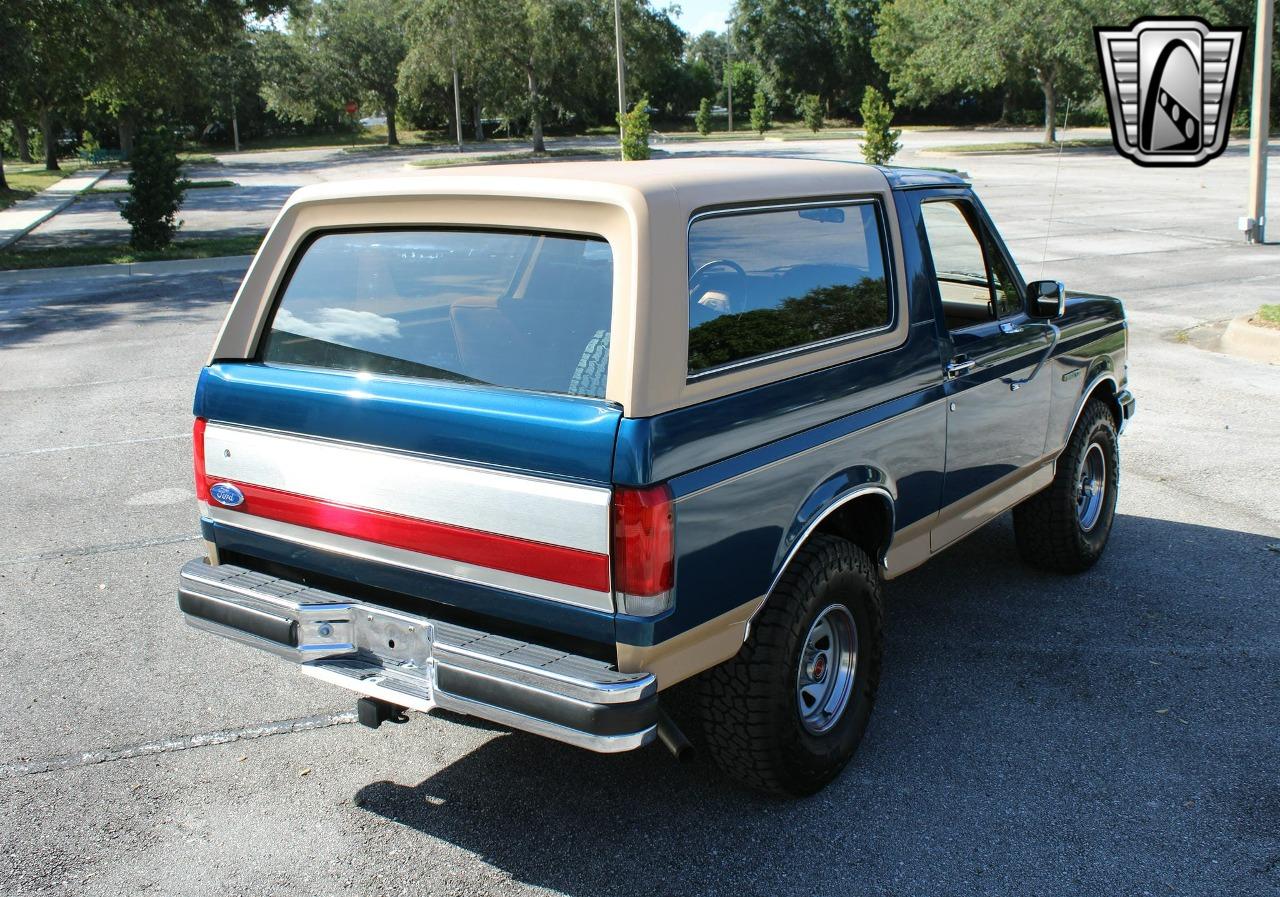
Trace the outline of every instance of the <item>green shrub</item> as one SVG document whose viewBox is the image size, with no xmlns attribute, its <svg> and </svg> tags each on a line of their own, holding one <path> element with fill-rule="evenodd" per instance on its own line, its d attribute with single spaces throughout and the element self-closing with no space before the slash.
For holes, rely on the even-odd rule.
<svg viewBox="0 0 1280 897">
<path fill-rule="evenodd" d="M 711 102 L 709 98 L 703 97 L 700 102 L 699 107 L 695 116 L 695 124 L 698 131 L 702 136 L 706 136 L 710 133 L 711 127 Z"/>
<path fill-rule="evenodd" d="M 84 130 L 81 137 L 80 154 L 85 158 L 92 158 L 101 149 L 100 144 L 89 130 Z"/>
<path fill-rule="evenodd" d="M 648 97 L 646 96 L 638 100 L 629 113 L 617 115 L 622 134 L 622 155 L 624 160 L 646 160 L 650 158 L 648 139 L 651 131 L 649 115 L 647 111 Z"/>
<path fill-rule="evenodd" d="M 131 160 L 131 171 L 128 178 L 130 193 L 128 199 L 119 204 L 121 216 L 131 224 L 130 245 L 137 250 L 157 250 L 168 246 L 181 223 L 175 219 L 184 199 L 184 192 L 189 183 L 181 174 L 181 164 L 176 153 L 176 140 L 168 129 L 153 129 L 137 135 Z"/>
<path fill-rule="evenodd" d="M 821 130 L 824 124 L 824 116 L 823 107 L 820 97 L 815 94 L 808 94 L 803 96 L 800 106 L 801 115 L 805 124 L 815 134 Z"/>
<path fill-rule="evenodd" d="M 894 112 L 893 108 L 875 87 L 867 86 L 860 109 L 864 125 L 864 135 L 862 151 L 865 162 L 875 165 L 887 165 L 902 148 L 898 140 L 902 130 L 890 128 Z"/>
<path fill-rule="evenodd" d="M 750 120 L 752 128 L 762 135 L 771 127 L 771 111 L 769 99 L 763 90 L 757 89 L 754 94 L 753 103 L 750 114 Z"/>
</svg>

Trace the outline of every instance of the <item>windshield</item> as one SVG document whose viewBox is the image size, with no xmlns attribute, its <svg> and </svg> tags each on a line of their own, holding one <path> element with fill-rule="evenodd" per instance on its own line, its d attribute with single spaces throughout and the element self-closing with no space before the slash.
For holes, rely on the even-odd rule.
<svg viewBox="0 0 1280 897">
<path fill-rule="evenodd" d="M 326 234 L 311 242 L 289 278 L 260 353 L 264 362 L 482 384 L 603 398 L 608 356 L 612 298 L 612 254 L 606 241 L 593 237 L 477 230 L 427 230 Z"/>
</svg>

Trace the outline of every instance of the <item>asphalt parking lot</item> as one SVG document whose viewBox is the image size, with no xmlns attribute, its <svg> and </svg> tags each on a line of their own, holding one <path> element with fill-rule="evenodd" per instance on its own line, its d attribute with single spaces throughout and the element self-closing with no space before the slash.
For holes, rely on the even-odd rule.
<svg viewBox="0 0 1280 897">
<path fill-rule="evenodd" d="M 1122 295 L 1129 305 L 1137 417 L 1122 442 L 1122 497 L 1110 548 L 1096 569 L 1072 579 L 1041 574 L 1019 564 L 1006 518 L 888 587 L 888 651 L 880 697 L 867 739 L 848 771 L 820 796 L 790 804 L 758 797 L 725 783 L 702 760 L 679 766 L 659 747 L 610 758 L 452 718 L 422 717 L 372 733 L 352 724 L 351 697 L 258 654 L 185 629 L 173 603 L 177 567 L 199 552 L 189 453 L 191 388 L 238 281 L 238 273 L 0 283 L 0 891 L 7 895 L 511 894 L 1280 895 L 1280 368 L 1209 352 L 1175 335 L 1280 300 L 1280 246 L 1246 247 L 1234 229 L 1247 182 L 1243 159 L 1233 150 L 1205 168 L 1173 173 L 1141 169 L 1104 151 L 1072 154 L 1058 172 L 1053 155 L 907 159 L 968 169 L 1029 278 L 1056 275 L 1072 288 Z M 835 152 L 814 141 L 805 154 Z"/>
</svg>

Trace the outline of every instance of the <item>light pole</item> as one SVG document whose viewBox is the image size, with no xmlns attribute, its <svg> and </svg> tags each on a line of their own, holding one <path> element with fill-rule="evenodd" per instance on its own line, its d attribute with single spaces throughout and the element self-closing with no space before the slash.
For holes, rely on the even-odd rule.
<svg viewBox="0 0 1280 897">
<path fill-rule="evenodd" d="M 726 20 L 726 53 L 725 72 L 727 88 L 728 128 L 729 132 L 733 132 L 733 96 L 732 47 L 731 20 Z"/>
<path fill-rule="evenodd" d="M 623 123 L 626 113 L 625 70 L 623 53 L 622 34 L 621 5 L 620 0 L 614 0 L 615 24 L 615 42 L 617 73 L 617 88 L 619 123 L 620 155 L 623 153 L 622 145 L 624 140 Z"/>
<path fill-rule="evenodd" d="M 1274 0 L 1258 0 L 1257 19 L 1255 37 L 1254 81 L 1252 95 L 1250 150 L 1250 195 L 1246 236 L 1249 243 L 1263 243 L 1265 239 L 1266 213 L 1266 176 L 1270 122 L 1270 87 L 1272 63 L 1272 35 L 1274 24 Z"/>
<path fill-rule="evenodd" d="M 460 104 L 459 75 L 456 60 L 456 50 L 452 62 L 452 72 L 455 114 L 456 138 L 457 145 L 459 153 L 463 151 L 463 143 Z"/>
</svg>

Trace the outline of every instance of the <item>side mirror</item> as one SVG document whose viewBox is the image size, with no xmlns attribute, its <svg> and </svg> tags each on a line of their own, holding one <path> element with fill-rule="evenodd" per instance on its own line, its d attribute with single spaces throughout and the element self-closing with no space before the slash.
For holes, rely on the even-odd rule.
<svg viewBox="0 0 1280 897">
<path fill-rule="evenodd" d="M 1030 283 L 1027 288 L 1028 300 L 1028 313 L 1035 317 L 1046 318 L 1050 319 L 1060 317 L 1065 313 L 1065 287 L 1061 281 L 1043 280 Z"/>
</svg>

